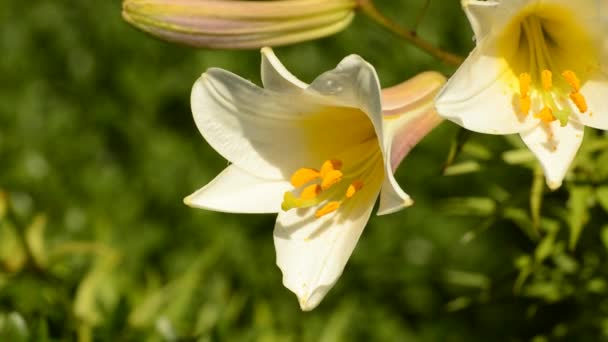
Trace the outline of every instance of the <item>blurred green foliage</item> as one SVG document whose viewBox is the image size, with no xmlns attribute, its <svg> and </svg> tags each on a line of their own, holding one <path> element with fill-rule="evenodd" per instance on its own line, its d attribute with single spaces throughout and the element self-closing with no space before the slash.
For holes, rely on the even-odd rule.
<svg viewBox="0 0 608 342">
<path fill-rule="evenodd" d="M 537 341 L 563 340 L 590 341 L 608 339 L 608 224 L 608 137 L 591 129 L 563 188 L 549 194 L 537 164 L 518 139 L 467 134 L 447 122 L 416 147 L 397 174 L 402 187 L 416 199 L 416 205 L 400 213 L 371 220 L 341 279 L 319 308 L 309 314 L 300 311 L 295 297 L 282 287 L 280 272 L 275 266 L 272 239 L 273 215 L 233 215 L 189 209 L 180 200 L 210 180 L 226 163 L 199 136 L 188 109 L 191 83 L 208 67 L 223 67 L 259 83 L 259 52 L 191 50 L 154 40 L 120 21 L 120 1 L 1 1 L 0 7 L 0 192 L 0 341 Z M 277 49 L 277 54 L 294 73 L 307 81 L 336 65 L 345 54 L 358 53 L 376 66 L 384 86 L 390 86 L 426 69 L 454 72 L 360 16 L 346 32 L 319 41 Z M 417 32 L 443 49 L 465 55 L 473 46 L 472 34 L 457 1 L 433 1 Z M 377 1 L 380 9 L 404 25 L 413 25 L 424 5 L 423 0 Z"/>
</svg>

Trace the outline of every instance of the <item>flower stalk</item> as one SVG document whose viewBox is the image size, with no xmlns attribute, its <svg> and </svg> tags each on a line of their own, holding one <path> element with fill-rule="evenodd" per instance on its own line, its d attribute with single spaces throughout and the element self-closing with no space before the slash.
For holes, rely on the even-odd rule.
<svg viewBox="0 0 608 342">
<path fill-rule="evenodd" d="M 436 58 L 450 65 L 455 66 L 461 65 L 464 60 L 462 57 L 440 49 L 434 46 L 429 42 L 419 37 L 415 31 L 406 29 L 382 14 L 375 6 L 372 0 L 359 0 L 359 5 L 360 11 L 378 24 L 394 34 L 407 41 Z"/>
</svg>

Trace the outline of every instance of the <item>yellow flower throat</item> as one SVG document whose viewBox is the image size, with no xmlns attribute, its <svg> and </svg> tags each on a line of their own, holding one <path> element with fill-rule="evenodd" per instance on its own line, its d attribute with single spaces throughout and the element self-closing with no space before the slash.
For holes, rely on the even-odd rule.
<svg viewBox="0 0 608 342">
<path fill-rule="evenodd" d="M 540 110 L 534 113 L 534 117 L 539 119 L 543 122 L 548 123 L 559 120 L 562 127 L 566 125 L 572 112 L 572 104 L 582 113 L 586 113 L 588 109 L 587 101 L 581 93 L 581 82 L 575 71 L 569 70 L 559 70 L 557 61 L 554 55 L 559 44 L 547 31 L 543 24 L 543 19 L 535 15 L 531 15 L 520 21 L 523 39 L 521 48 L 528 52 L 527 55 L 528 59 L 527 64 L 531 73 L 525 72 L 519 74 L 519 84 L 520 96 L 519 100 L 521 115 L 528 116 L 533 106 L 532 97 L 532 89 L 534 89 L 536 97 L 540 100 Z M 554 83 L 553 70 L 561 71 L 561 78 Z"/>
<path fill-rule="evenodd" d="M 299 168 L 291 177 L 291 183 L 295 189 L 285 193 L 282 208 L 285 211 L 295 208 L 308 208 L 324 203 L 315 213 L 315 217 L 319 218 L 335 211 L 338 210 L 342 203 L 352 197 L 363 188 L 363 181 L 359 179 L 353 179 L 349 182 L 342 171 L 343 162 L 336 159 L 331 159 L 325 161 L 319 170 L 310 168 Z"/>
</svg>

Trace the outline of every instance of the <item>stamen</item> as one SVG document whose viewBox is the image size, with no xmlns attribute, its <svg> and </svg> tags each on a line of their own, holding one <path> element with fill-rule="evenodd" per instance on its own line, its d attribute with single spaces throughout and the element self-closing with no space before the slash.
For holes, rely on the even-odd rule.
<svg viewBox="0 0 608 342">
<path fill-rule="evenodd" d="M 531 76 L 527 73 L 521 73 L 519 78 L 520 84 L 519 82 L 520 88 L 520 109 L 524 115 L 528 115 L 531 107 L 531 100 L 529 96 L 530 87 L 531 83 Z"/>
<path fill-rule="evenodd" d="M 302 168 L 295 171 L 291 177 L 291 183 L 295 188 L 302 186 L 307 183 L 320 177 L 319 171 L 309 168 Z"/>
<path fill-rule="evenodd" d="M 571 92 L 569 95 L 570 98 L 577 107 L 581 113 L 583 113 L 587 112 L 588 108 L 588 106 L 585 98 L 581 93 L 577 92 Z"/>
<path fill-rule="evenodd" d="M 525 96 L 527 97 L 521 97 L 520 100 L 520 108 L 522 113 L 527 116 L 529 114 L 531 106 L 531 100 L 529 96 Z"/>
<path fill-rule="evenodd" d="M 552 109 L 548 107 L 544 107 L 540 112 L 535 115 L 535 117 L 546 123 L 549 123 L 556 120 L 556 118 L 554 117 Z"/>
<path fill-rule="evenodd" d="M 337 210 L 340 206 L 342 202 L 336 201 L 331 201 L 324 206 L 315 213 L 315 218 L 319 218 Z"/>
<path fill-rule="evenodd" d="M 521 73 L 519 77 L 520 89 L 520 94 L 521 98 L 528 97 L 530 89 L 531 82 L 531 78 L 530 74 L 526 73 Z"/>
<path fill-rule="evenodd" d="M 548 70 L 544 69 L 541 74 L 542 84 L 544 90 L 550 90 L 552 87 L 552 72 Z"/>
<path fill-rule="evenodd" d="M 349 199 L 353 197 L 363 186 L 364 185 L 363 181 L 359 180 L 357 180 L 350 184 L 347 190 L 345 195 L 347 199 Z"/>
<path fill-rule="evenodd" d="M 300 199 L 307 200 L 312 200 L 316 198 L 322 191 L 321 186 L 317 184 L 313 184 L 308 186 L 302 191 L 300 195 Z"/>
<path fill-rule="evenodd" d="M 328 189 L 342 180 L 343 174 L 341 171 L 337 170 L 331 170 L 323 177 L 321 185 L 323 191 Z"/>
<path fill-rule="evenodd" d="M 581 86 L 580 81 L 574 72 L 570 70 L 567 70 L 562 73 L 562 75 L 565 79 L 567 82 L 572 88 L 575 93 L 579 92 Z"/>
<path fill-rule="evenodd" d="M 332 159 L 324 162 L 320 170 L 321 177 L 325 177 L 326 174 L 331 171 L 336 170 L 341 170 L 342 166 L 342 162 L 340 160 Z"/>
</svg>

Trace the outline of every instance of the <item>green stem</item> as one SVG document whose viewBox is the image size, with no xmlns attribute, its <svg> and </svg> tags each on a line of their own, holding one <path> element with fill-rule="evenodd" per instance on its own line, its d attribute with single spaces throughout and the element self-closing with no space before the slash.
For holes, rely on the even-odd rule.
<svg viewBox="0 0 608 342">
<path fill-rule="evenodd" d="M 370 18 L 389 31 L 393 33 L 416 46 L 422 50 L 446 63 L 455 66 L 459 66 L 465 60 L 460 56 L 444 51 L 435 47 L 429 42 L 418 37 L 415 31 L 407 30 L 382 14 L 378 11 L 371 0 L 359 0 L 359 7 L 362 12 Z"/>
</svg>

